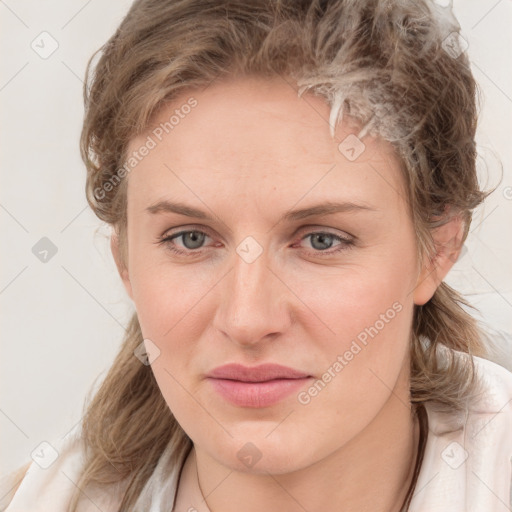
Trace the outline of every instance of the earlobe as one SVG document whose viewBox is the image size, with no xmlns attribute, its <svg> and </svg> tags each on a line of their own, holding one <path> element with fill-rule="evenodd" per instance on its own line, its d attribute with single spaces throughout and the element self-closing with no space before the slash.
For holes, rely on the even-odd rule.
<svg viewBox="0 0 512 512">
<path fill-rule="evenodd" d="M 464 221 L 456 215 L 443 225 L 431 230 L 435 248 L 435 254 L 425 262 L 418 277 L 414 291 L 414 303 L 417 305 L 423 305 L 431 299 L 436 290 L 457 260 L 461 251 L 463 241 L 464 229 Z"/>
<path fill-rule="evenodd" d="M 112 254 L 121 279 L 126 290 L 131 299 L 133 300 L 133 294 L 131 284 L 127 267 L 122 257 L 120 248 L 118 235 L 114 232 L 112 233 L 110 242 Z"/>
</svg>

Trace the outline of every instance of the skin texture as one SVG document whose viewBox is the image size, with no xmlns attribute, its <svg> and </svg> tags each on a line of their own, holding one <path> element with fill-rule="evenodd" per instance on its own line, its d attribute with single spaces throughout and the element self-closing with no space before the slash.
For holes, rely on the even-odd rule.
<svg viewBox="0 0 512 512">
<path fill-rule="evenodd" d="M 281 79 L 238 78 L 212 84 L 204 90 L 188 91 L 157 113 L 152 126 L 167 119 L 193 95 L 198 104 L 130 172 L 128 186 L 128 258 L 123 262 L 116 235 L 112 236 L 112 250 L 127 291 L 135 304 L 143 334 L 161 351 L 151 366 L 168 406 L 194 444 L 180 488 L 176 510 L 210 510 L 214 512 L 246 511 L 397 510 L 407 491 L 418 440 L 418 427 L 409 411 L 409 349 L 414 304 L 426 303 L 457 257 L 456 249 L 440 250 L 437 258 L 421 269 L 417 260 L 415 232 L 406 202 L 399 162 L 388 142 L 368 136 L 362 139 L 367 149 L 353 162 L 338 150 L 338 144 L 358 128 L 344 121 L 337 127 L 334 141 L 329 134 L 329 107 L 322 98 L 307 94 L 298 99 L 295 89 Z M 234 361 L 251 367 L 269 361 L 299 369 L 313 376 L 305 389 L 324 374 L 364 331 L 396 304 L 401 308 L 367 343 L 306 406 L 293 393 L 276 405 L 260 408 L 237 407 L 220 396 L 205 377 L 215 367 Z M 373 208 L 280 222 L 287 211 L 307 207 L 328 201 L 352 202 Z M 164 199 L 181 202 L 214 216 L 213 221 L 171 213 L 149 213 L 145 208 Z M 462 233 L 457 218 L 435 232 L 438 247 L 446 247 Z M 250 235 L 264 251 L 250 264 L 237 253 L 236 248 Z M 236 455 L 250 441 L 262 458 L 249 468 Z M 158 240 L 183 230 L 205 232 L 203 245 L 184 235 L 164 244 Z M 321 232 L 352 238 L 352 246 L 333 237 L 318 241 L 308 235 Z M 128 152 L 138 150 L 151 130 L 131 140 Z M 198 484 L 207 501 L 201 505 L 193 484 L 197 467 Z M 176 255 L 168 248 L 173 244 L 188 255 Z"/>
</svg>

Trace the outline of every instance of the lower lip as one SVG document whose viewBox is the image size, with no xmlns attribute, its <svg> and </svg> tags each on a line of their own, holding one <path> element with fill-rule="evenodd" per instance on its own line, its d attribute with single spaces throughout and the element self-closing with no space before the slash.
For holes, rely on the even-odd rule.
<svg viewBox="0 0 512 512">
<path fill-rule="evenodd" d="M 287 396 L 303 387 L 311 379 L 309 377 L 294 379 L 277 379 L 264 382 L 245 382 L 232 380 L 212 378 L 207 379 L 212 383 L 215 390 L 226 399 L 235 405 L 245 407 L 260 408 L 270 406 L 279 402 Z"/>
</svg>

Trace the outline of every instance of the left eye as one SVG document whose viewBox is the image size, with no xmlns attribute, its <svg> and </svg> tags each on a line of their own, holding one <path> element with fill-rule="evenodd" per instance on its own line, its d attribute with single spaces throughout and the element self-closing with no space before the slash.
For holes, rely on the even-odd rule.
<svg viewBox="0 0 512 512">
<path fill-rule="evenodd" d="M 175 253 L 184 255 L 192 253 L 199 253 L 206 238 L 211 238 L 205 233 L 198 230 L 191 230 L 189 231 L 182 231 L 166 237 L 160 240 L 160 243 L 166 244 L 171 251 Z M 332 233 L 324 232 L 312 232 L 307 234 L 300 239 L 302 241 L 309 238 L 315 254 L 330 254 L 347 249 L 354 244 L 351 239 L 339 236 Z M 182 244 L 182 248 L 175 243 L 175 239 L 181 239 Z M 336 240 L 339 242 L 333 250 L 331 248 Z"/>
<path fill-rule="evenodd" d="M 311 246 L 316 250 L 323 252 L 329 249 L 333 246 L 333 240 L 338 240 L 341 245 L 349 243 L 350 241 L 337 235 L 330 233 L 318 232 L 310 233 L 303 237 L 302 240 L 306 239 L 310 239 Z"/>
</svg>

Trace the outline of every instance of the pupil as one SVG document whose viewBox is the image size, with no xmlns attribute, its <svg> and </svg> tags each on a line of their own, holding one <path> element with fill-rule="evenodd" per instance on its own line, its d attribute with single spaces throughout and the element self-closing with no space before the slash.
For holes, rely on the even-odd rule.
<svg viewBox="0 0 512 512">
<path fill-rule="evenodd" d="M 194 249 L 200 247 L 204 237 L 205 236 L 201 233 L 193 231 L 194 232 L 189 232 L 185 235 L 184 239 L 185 245 L 189 249 Z M 192 242 L 192 247 L 188 246 L 189 245 L 185 242 L 190 239 Z"/>
<path fill-rule="evenodd" d="M 324 249 L 329 248 L 332 244 L 332 239 L 330 244 L 329 242 L 326 243 L 324 238 L 331 239 L 331 235 L 327 234 L 318 234 L 313 236 L 312 241 L 312 245 L 315 246 L 315 242 L 319 240 L 320 241 L 320 245 L 324 244 L 324 247 L 316 247 L 314 248 L 320 249 Z"/>
</svg>

